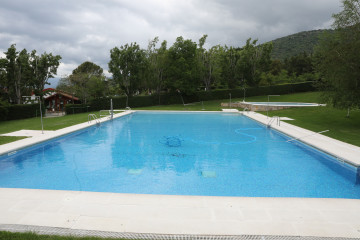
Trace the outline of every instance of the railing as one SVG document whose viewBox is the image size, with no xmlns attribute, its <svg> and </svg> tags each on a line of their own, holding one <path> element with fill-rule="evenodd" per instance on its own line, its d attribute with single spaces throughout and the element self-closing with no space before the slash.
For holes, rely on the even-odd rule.
<svg viewBox="0 0 360 240">
<path fill-rule="evenodd" d="M 250 111 L 250 109 L 246 107 L 243 109 L 243 113 L 245 113 L 247 111 L 248 114 Z"/>
<path fill-rule="evenodd" d="M 271 124 L 275 121 L 276 121 L 276 125 L 279 126 L 280 126 L 280 117 L 278 116 L 273 116 L 270 120 L 267 125 L 267 127 L 271 127 Z"/>
<path fill-rule="evenodd" d="M 106 116 L 111 117 L 111 110 L 100 110 L 99 112 L 99 116 L 102 117 Z"/>
<path fill-rule="evenodd" d="M 100 121 L 95 114 L 89 114 L 88 117 L 88 123 L 91 123 L 92 120 L 96 120 L 94 121 L 98 124 L 102 123 Z"/>
</svg>

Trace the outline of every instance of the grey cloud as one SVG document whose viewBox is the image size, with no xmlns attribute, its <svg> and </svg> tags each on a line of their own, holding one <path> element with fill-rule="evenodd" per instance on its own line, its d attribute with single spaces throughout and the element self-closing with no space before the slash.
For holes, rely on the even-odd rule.
<svg viewBox="0 0 360 240">
<path fill-rule="evenodd" d="M 146 49 L 149 40 L 158 35 L 161 40 L 167 40 L 170 47 L 178 35 L 197 41 L 204 34 L 209 34 L 207 46 L 222 45 L 242 46 L 248 37 L 258 38 L 260 43 L 301 31 L 330 26 L 332 13 L 340 11 L 340 0 L 304 0 L 300 1 L 286 0 L 245 0 L 156 0 L 142 1 L 110 0 L 104 1 L 90 0 L 64 1 L 48 0 L 2 0 L 0 11 L 0 50 L 5 52 L 11 43 L 17 43 L 18 48 L 35 49 L 40 53 L 45 51 L 61 55 L 63 63 L 58 71 L 63 75 L 71 73 L 72 68 L 87 60 L 95 62 L 106 70 L 109 59 L 109 52 L 111 48 L 132 42 L 136 42 Z"/>
</svg>

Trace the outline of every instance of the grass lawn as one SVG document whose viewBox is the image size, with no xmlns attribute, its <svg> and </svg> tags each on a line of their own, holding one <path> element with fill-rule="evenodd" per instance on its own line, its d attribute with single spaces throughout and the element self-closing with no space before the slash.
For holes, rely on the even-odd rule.
<svg viewBox="0 0 360 240">
<path fill-rule="evenodd" d="M 274 111 L 269 111 L 269 116 L 273 116 L 288 117 L 296 120 L 288 121 L 288 123 L 307 129 L 317 132 L 325 130 L 331 130 L 322 134 L 360 147 L 360 110 L 350 112 L 350 118 L 346 118 L 346 110 L 341 110 L 330 107 L 304 107 L 302 108 L 291 108 L 282 110 Z"/>
<path fill-rule="evenodd" d="M 95 112 L 90 112 L 72 115 L 72 114 L 59 117 L 43 118 L 44 130 L 56 130 L 77 124 L 81 123 L 86 122 L 88 118 L 88 114 L 93 113 L 98 115 L 99 111 Z M 41 123 L 40 116 L 36 118 L 31 118 L 18 120 L 4 121 L 0 121 L 0 134 L 12 132 L 24 129 L 29 130 L 41 130 Z M 22 137 L 16 137 L 0 136 L 0 144 L 4 144 L 24 138 Z"/>
<path fill-rule="evenodd" d="M 109 238 L 89 237 L 83 237 L 63 236 L 56 236 L 44 235 L 40 235 L 33 233 L 13 233 L 4 231 L 0 231 L 0 239 L 9 240 L 120 240 L 120 238 Z"/>
</svg>

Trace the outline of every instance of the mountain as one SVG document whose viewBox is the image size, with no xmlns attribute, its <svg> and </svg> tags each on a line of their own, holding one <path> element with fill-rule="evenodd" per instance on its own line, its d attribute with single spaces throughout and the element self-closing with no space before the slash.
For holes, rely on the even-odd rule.
<svg viewBox="0 0 360 240">
<path fill-rule="evenodd" d="M 313 30 L 311 31 L 305 31 L 284 37 L 279 38 L 271 41 L 273 44 L 272 59 L 276 59 L 283 60 L 292 56 L 300 54 L 304 52 L 309 53 L 313 53 L 314 47 L 318 44 L 319 38 L 324 32 L 328 31 L 332 34 L 333 30 Z"/>
<path fill-rule="evenodd" d="M 45 84 L 44 88 L 56 88 L 60 79 L 59 77 L 54 77 L 56 78 L 52 78 L 48 79 L 49 84 Z"/>
</svg>

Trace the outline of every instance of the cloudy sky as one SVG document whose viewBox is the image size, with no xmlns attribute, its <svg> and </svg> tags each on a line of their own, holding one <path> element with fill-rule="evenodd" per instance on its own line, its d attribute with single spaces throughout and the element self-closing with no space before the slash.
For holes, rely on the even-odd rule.
<svg viewBox="0 0 360 240">
<path fill-rule="evenodd" d="M 207 47 L 219 44 L 231 46 L 242 46 L 247 38 L 259 39 L 260 43 L 302 31 L 329 28 L 332 22 L 331 15 L 341 10 L 341 0 L 100 0 L 1 0 L 0 7 L 0 53 L 4 52 L 12 43 L 16 43 L 18 50 L 25 48 L 29 51 L 35 49 L 40 53 L 45 52 L 62 55 L 62 62 L 58 70 L 58 78 L 68 74 L 81 63 L 88 60 L 100 65 L 107 73 L 107 64 L 109 60 L 109 51 L 114 47 L 133 42 L 139 43 L 142 48 L 146 48 L 149 40 L 157 36 L 162 40 L 167 40 L 169 47 L 179 35 L 197 42 L 203 34 L 208 34 Z"/>
</svg>

